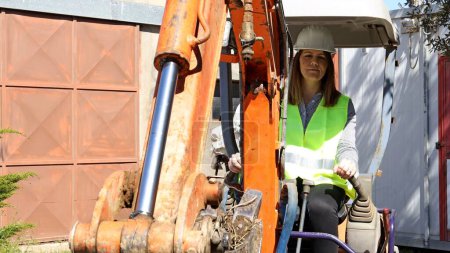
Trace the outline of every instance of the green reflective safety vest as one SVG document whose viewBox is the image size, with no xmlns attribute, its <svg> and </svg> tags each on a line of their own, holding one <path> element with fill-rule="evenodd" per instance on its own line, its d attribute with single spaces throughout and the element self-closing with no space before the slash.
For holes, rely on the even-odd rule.
<svg viewBox="0 0 450 253">
<path fill-rule="evenodd" d="M 337 147 L 348 117 L 348 108 L 349 98 L 341 94 L 338 100 L 337 104 L 331 107 L 325 107 L 323 97 L 308 124 L 305 132 L 300 115 L 299 109 L 297 105 L 288 104 L 288 108 L 286 124 L 286 142 L 285 157 L 284 161 L 285 165 L 285 179 L 294 179 L 298 177 L 313 181 L 315 185 L 322 184 L 330 184 L 335 185 L 343 189 L 350 198 L 355 199 L 356 193 L 351 184 L 332 171 L 336 162 L 336 157 Z"/>
</svg>

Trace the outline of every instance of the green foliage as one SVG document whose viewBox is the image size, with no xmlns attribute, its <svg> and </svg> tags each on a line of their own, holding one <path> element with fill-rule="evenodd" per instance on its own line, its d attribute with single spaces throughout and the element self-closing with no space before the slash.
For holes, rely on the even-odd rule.
<svg viewBox="0 0 450 253">
<path fill-rule="evenodd" d="M 19 187 L 18 184 L 19 181 L 24 180 L 30 177 L 36 175 L 31 172 L 23 172 L 21 173 L 16 173 L 0 176 L 0 208 L 6 207 L 10 205 L 4 201 L 13 195 Z M 33 227 L 33 225 L 26 223 L 17 222 L 5 226 L 0 228 L 0 253 L 7 252 L 19 252 L 17 245 L 11 241 L 11 238 L 15 237 L 21 232 L 25 230 Z"/>
<path fill-rule="evenodd" d="M 0 138 L 1 138 L 3 134 L 12 134 L 10 133 L 15 134 L 24 135 L 24 134 L 16 130 L 9 128 L 3 128 L 5 129 L 0 129 Z"/>
<path fill-rule="evenodd" d="M 28 178 L 35 175 L 34 173 L 30 172 L 25 172 L 21 173 L 9 174 L 2 176 L 0 176 L 0 208 L 2 208 L 7 206 L 9 205 L 3 201 L 10 197 L 11 197 L 19 187 L 17 184 L 20 181 Z M 1 239 L 1 235 L 0 233 L 0 237 Z"/>
<path fill-rule="evenodd" d="M 30 177 L 36 175 L 31 172 L 23 172 L 21 173 L 14 173 L 0 176 L 0 208 L 11 206 L 4 201 L 12 196 L 17 190 L 19 188 L 18 183 L 19 181 L 24 180 Z M 17 246 L 11 239 L 19 234 L 25 230 L 33 227 L 33 225 L 26 223 L 17 222 L 5 226 L 0 228 L 0 253 L 7 252 L 20 252 Z M 21 132 L 8 128 L 4 129 L 0 129 L 0 139 L 3 134 L 8 134 L 10 133 L 23 135 Z"/>
<path fill-rule="evenodd" d="M 420 21 L 420 25 L 423 29 L 426 34 L 428 34 L 427 39 L 428 45 L 431 46 L 431 51 L 440 53 L 447 56 L 450 56 L 450 0 L 423 0 L 421 5 L 414 6 L 415 0 L 406 0 L 405 5 L 413 7 L 413 11 L 409 14 L 411 18 L 416 18 Z M 437 32 L 439 28 L 443 29 L 447 28 L 447 32 L 441 36 Z"/>
<path fill-rule="evenodd" d="M 17 235 L 24 230 L 32 228 L 33 226 L 32 224 L 22 223 L 17 222 L 17 223 L 10 224 L 7 226 L 0 228 L 0 252 L 5 252 L 12 251 L 17 248 L 11 241 L 10 243 L 10 238 L 11 238 Z"/>
</svg>

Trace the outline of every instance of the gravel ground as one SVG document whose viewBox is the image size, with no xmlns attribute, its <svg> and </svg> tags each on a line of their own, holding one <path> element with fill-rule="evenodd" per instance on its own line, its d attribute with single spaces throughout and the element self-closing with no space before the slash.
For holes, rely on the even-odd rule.
<svg viewBox="0 0 450 253">
<path fill-rule="evenodd" d="M 61 242 L 41 243 L 42 244 L 26 245 L 20 246 L 20 248 L 21 252 L 32 253 L 68 253 L 70 252 L 69 245 L 67 241 L 61 241 Z"/>
</svg>

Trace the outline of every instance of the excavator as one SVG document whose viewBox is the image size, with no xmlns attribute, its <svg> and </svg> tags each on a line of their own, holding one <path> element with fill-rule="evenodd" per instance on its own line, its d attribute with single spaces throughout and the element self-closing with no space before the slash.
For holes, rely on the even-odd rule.
<svg viewBox="0 0 450 253">
<path fill-rule="evenodd" d="M 289 201 L 285 213 L 281 216 L 280 191 L 283 184 L 283 152 L 284 148 L 283 119 L 286 112 L 281 109 L 289 82 L 289 69 L 293 53 L 292 40 L 302 27 L 311 24 L 324 25 L 332 31 L 337 47 L 386 47 L 386 67 L 391 65 L 398 41 L 388 13 L 380 0 L 315 1 L 297 0 L 211 0 L 191 0 L 187 1 L 167 0 L 165 7 L 154 64 L 159 72 L 147 134 L 144 157 L 137 172 L 119 171 L 112 174 L 106 179 L 97 199 L 91 221 L 74 225 L 69 237 L 71 252 L 174 252 L 178 253 L 223 252 L 286 252 L 287 241 L 314 238 L 331 240 L 338 244 L 342 252 L 395 252 L 394 239 L 395 209 L 377 209 L 369 197 L 371 177 L 367 180 L 362 177 L 351 180 L 358 194 L 340 228 L 339 237 L 321 233 L 286 230 L 284 225 L 297 219 L 296 189 L 289 188 Z M 227 156 L 240 151 L 243 168 L 240 174 L 229 173 L 222 179 L 205 175 L 201 169 L 201 161 L 204 151 L 218 71 L 220 76 L 221 106 L 221 121 Z M 231 99 L 231 63 L 238 63 L 239 67 L 241 141 L 236 145 L 233 129 Z M 392 94 L 392 72 L 386 68 L 385 94 Z M 381 133 L 377 153 L 382 155 L 387 134 Z M 125 210 L 129 210 L 128 218 L 118 218 Z M 308 194 L 306 190 L 298 194 Z"/>
</svg>

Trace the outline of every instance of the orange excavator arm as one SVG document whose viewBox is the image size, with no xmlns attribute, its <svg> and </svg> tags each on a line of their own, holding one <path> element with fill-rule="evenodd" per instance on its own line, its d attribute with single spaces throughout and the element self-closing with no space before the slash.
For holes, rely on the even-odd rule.
<svg viewBox="0 0 450 253">
<path fill-rule="evenodd" d="M 261 252 L 273 252 L 276 244 L 276 233 L 279 172 L 277 168 L 278 132 L 280 88 L 283 84 L 286 71 L 286 42 L 281 3 L 273 0 L 253 1 L 230 0 L 226 1 L 201 0 L 181 1 L 168 0 L 162 22 L 154 66 L 159 70 L 158 83 L 153 102 L 153 110 L 149 126 L 145 157 L 136 180 L 129 172 L 117 172 L 108 178 L 99 194 L 91 222 L 75 224 L 70 235 L 70 244 L 72 252 L 211 252 L 215 249 L 221 252 L 237 250 L 226 243 L 227 229 L 219 228 L 229 216 L 217 207 L 222 195 L 223 183 L 212 182 L 201 172 L 200 168 L 220 58 L 240 62 L 243 101 L 242 144 L 244 190 L 253 190 L 262 195 L 259 205 L 255 205 L 254 213 L 262 222 L 262 237 L 255 236 L 243 239 L 263 246 Z M 230 14 L 238 52 L 233 56 L 220 55 L 227 10 Z M 118 215 L 123 207 L 129 207 L 133 203 L 129 219 L 119 220 Z M 213 207 L 213 215 L 207 214 L 208 206 Z M 249 196 L 244 194 L 243 200 Z"/>
<path fill-rule="evenodd" d="M 262 203 L 259 216 L 263 223 L 263 239 L 262 252 L 273 252 L 276 243 L 277 209 L 279 186 L 279 172 L 277 168 L 277 155 L 279 147 L 278 138 L 280 95 L 280 87 L 286 75 L 286 36 L 283 32 L 285 29 L 281 3 L 277 1 L 248 1 L 243 1 L 243 7 L 240 1 L 231 1 L 229 8 L 236 38 L 240 38 L 237 45 L 240 58 L 242 93 L 244 97 L 243 108 L 242 134 L 243 150 L 242 154 L 243 164 L 243 175 L 244 189 L 256 189 L 262 192 Z"/>
</svg>

